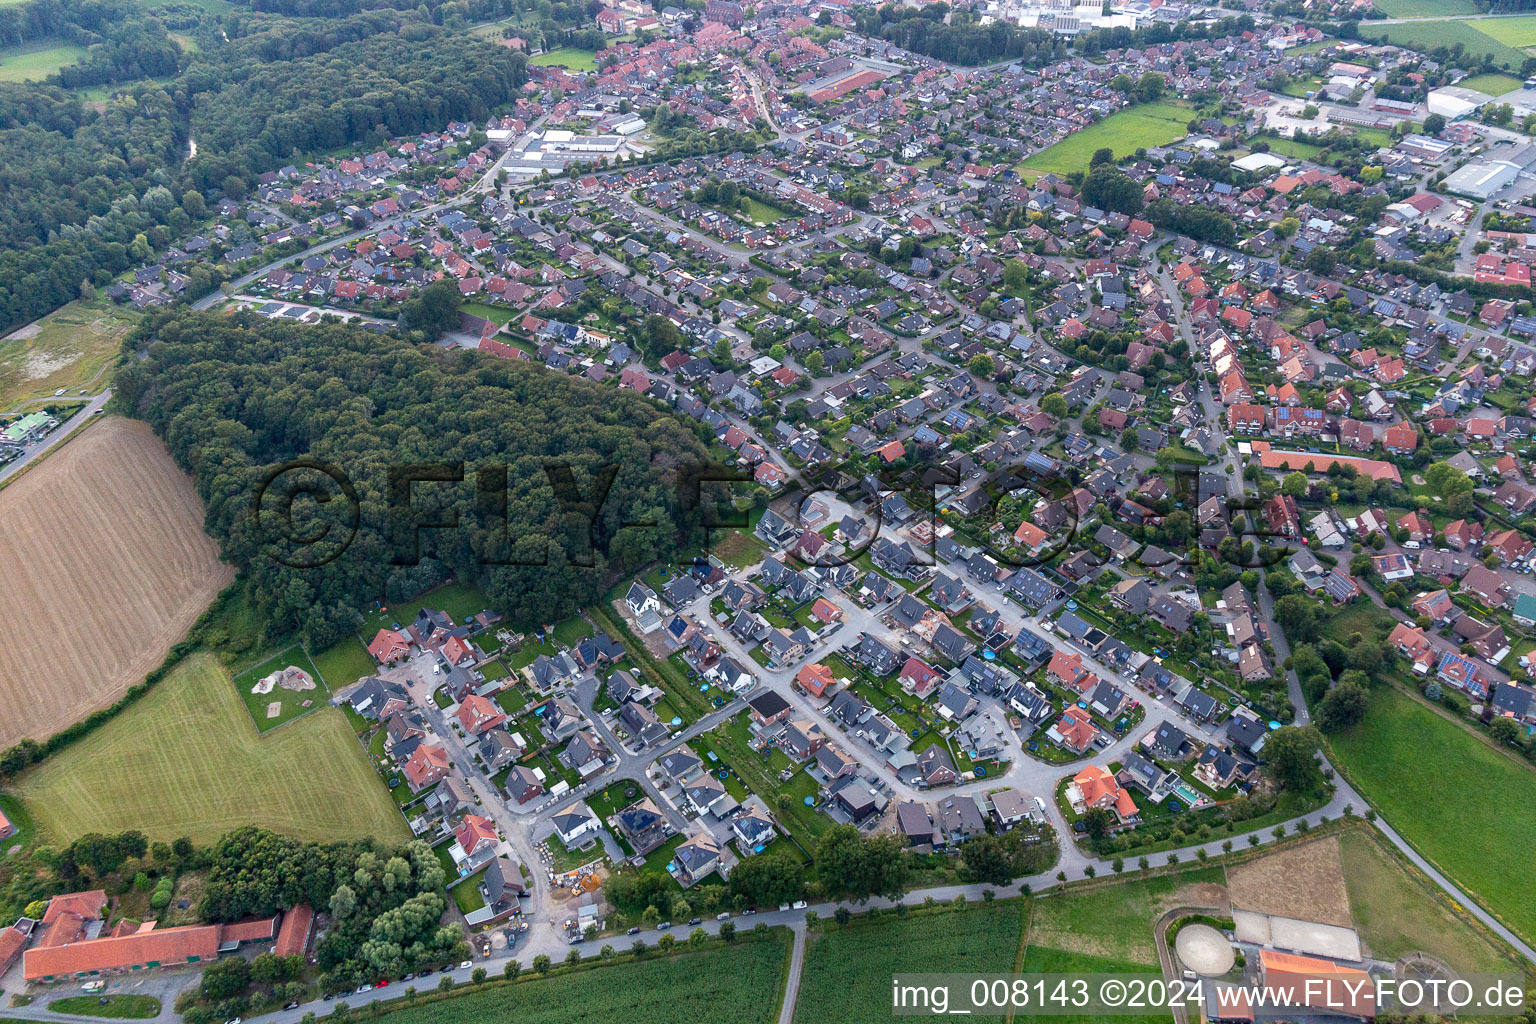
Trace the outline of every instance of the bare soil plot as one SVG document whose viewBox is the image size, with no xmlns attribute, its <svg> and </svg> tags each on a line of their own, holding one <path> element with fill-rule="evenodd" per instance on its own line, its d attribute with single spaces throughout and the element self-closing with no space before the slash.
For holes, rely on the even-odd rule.
<svg viewBox="0 0 1536 1024">
<path fill-rule="evenodd" d="M 1228 873 L 1228 887 L 1233 908 L 1347 928 L 1354 926 L 1346 890 L 1338 840 L 1333 836 L 1288 847 L 1278 852 L 1231 868 Z"/>
<path fill-rule="evenodd" d="M 44 738 L 116 699 L 155 667 L 232 577 L 232 569 L 219 561 L 215 544 L 202 530 L 203 508 L 193 486 L 146 424 L 110 416 L 82 433 L 0 493 L 0 580 L 4 580 L 7 604 L 26 620 L 0 647 L 0 748 L 25 737 Z"/>
</svg>

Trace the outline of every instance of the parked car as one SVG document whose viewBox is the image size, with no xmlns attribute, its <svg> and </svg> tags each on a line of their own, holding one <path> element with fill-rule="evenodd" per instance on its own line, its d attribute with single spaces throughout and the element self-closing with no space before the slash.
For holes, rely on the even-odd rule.
<svg viewBox="0 0 1536 1024">
<path fill-rule="evenodd" d="M 793 903 L 793 909 L 802 910 L 807 907 L 807 903 L 803 900 L 798 900 Z"/>
<path fill-rule="evenodd" d="M 462 962 L 458 965 L 458 969 L 463 970 L 468 969 L 472 967 L 472 961 L 467 960 Z"/>
<path fill-rule="evenodd" d="M 663 931 L 668 930 L 672 927 L 672 922 L 667 921 L 661 923 L 657 926 L 657 930 Z"/>
<path fill-rule="evenodd" d="M 688 926 L 691 927 L 700 925 L 702 922 L 702 918 L 695 917 L 687 922 Z"/>
<path fill-rule="evenodd" d="M 641 929 L 638 927 L 632 927 L 627 930 L 626 935 L 635 935 L 639 933 Z"/>
<path fill-rule="evenodd" d="M 723 912 L 718 914 L 716 918 L 717 921 L 721 921 L 729 919 L 732 915 L 728 912 Z"/>
</svg>

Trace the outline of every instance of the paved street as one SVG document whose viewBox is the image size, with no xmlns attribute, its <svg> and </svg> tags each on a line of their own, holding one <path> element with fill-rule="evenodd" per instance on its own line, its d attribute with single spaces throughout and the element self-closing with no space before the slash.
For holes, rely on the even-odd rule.
<svg viewBox="0 0 1536 1024">
<path fill-rule="evenodd" d="M 19 473 L 27 466 L 70 437 L 73 432 L 103 408 L 113 395 L 109 388 L 91 398 L 56 429 L 41 441 L 26 447 L 21 457 L 11 461 L 0 467 L 0 484 Z"/>
</svg>

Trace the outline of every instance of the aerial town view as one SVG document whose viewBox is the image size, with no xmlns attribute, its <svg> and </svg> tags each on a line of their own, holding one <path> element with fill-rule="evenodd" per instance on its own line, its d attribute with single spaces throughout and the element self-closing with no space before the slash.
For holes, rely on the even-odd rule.
<svg viewBox="0 0 1536 1024">
<path fill-rule="evenodd" d="M 0 646 L 0 1024 L 305 1024 L 386 1019 L 392 1024 L 854 1024 L 948 1014 L 1012 1021 L 1276 1022 L 1536 1019 L 1536 0 L 292 0 L 0 0 L 0 597 L 18 618 Z"/>
</svg>

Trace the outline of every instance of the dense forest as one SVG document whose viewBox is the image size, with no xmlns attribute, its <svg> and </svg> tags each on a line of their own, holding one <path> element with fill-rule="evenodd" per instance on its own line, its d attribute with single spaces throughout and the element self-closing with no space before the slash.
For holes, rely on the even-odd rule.
<svg viewBox="0 0 1536 1024">
<path fill-rule="evenodd" d="M 1026 29 L 1001 21 L 983 26 L 957 13 L 949 25 L 944 22 L 945 15 L 950 13 L 947 3 L 939 2 L 919 8 L 898 8 L 889 2 L 877 9 L 858 8 L 853 12 L 858 30 L 865 35 L 884 39 L 905 49 L 951 63 L 971 66 L 1013 58 L 1022 58 L 1035 67 L 1059 59 L 1067 54 L 1067 41 L 1046 30 Z"/>
<path fill-rule="evenodd" d="M 376 600 L 409 598 L 452 575 L 481 584 L 493 604 L 524 625 L 558 621 L 605 594 L 618 574 L 675 554 L 681 540 L 697 539 L 703 510 L 720 522 L 716 488 L 703 488 L 702 502 L 677 480 L 705 462 L 708 453 L 692 427 L 640 398 L 525 364 L 442 350 L 350 325 L 286 325 L 250 315 L 231 316 L 164 311 L 127 342 L 146 346 L 147 359 L 131 361 L 116 377 L 117 402 L 152 425 L 181 464 L 193 472 L 207 508 L 206 525 L 279 630 L 300 629 L 310 649 L 321 649 L 356 628 L 356 609 Z M 418 464 L 463 464 L 463 483 L 416 483 L 413 510 L 395 507 L 390 469 Z M 304 457 L 337 466 L 357 490 L 355 506 L 312 473 L 287 473 L 262 494 L 261 477 L 268 469 Z M 419 531 L 421 563 L 408 565 L 422 517 L 458 518 L 459 529 Z M 328 488 L 338 499 L 323 506 L 295 494 L 310 485 Z M 357 536 L 336 554 L 351 525 Z M 504 482 L 488 463 L 506 464 Z M 335 557 L 318 568 L 299 567 Z"/>
<path fill-rule="evenodd" d="M 60 40 L 87 46 L 87 57 L 42 83 L 0 83 L 0 334 L 38 317 L 162 251 L 197 222 L 209 204 L 224 194 L 243 199 L 261 175 L 303 155 L 443 126 L 448 120 L 479 120 L 511 100 L 527 77 L 523 55 L 437 26 L 444 7 L 353 9 L 337 17 L 293 18 L 241 9 L 221 19 L 179 6 L 170 10 L 197 39 L 198 50 L 184 53 L 160 19 L 132 0 L 32 0 L 0 9 L 0 44 Z M 127 89 L 98 110 L 68 88 L 124 82 Z M 198 139 L 198 156 L 185 160 L 191 138 Z"/>
</svg>

